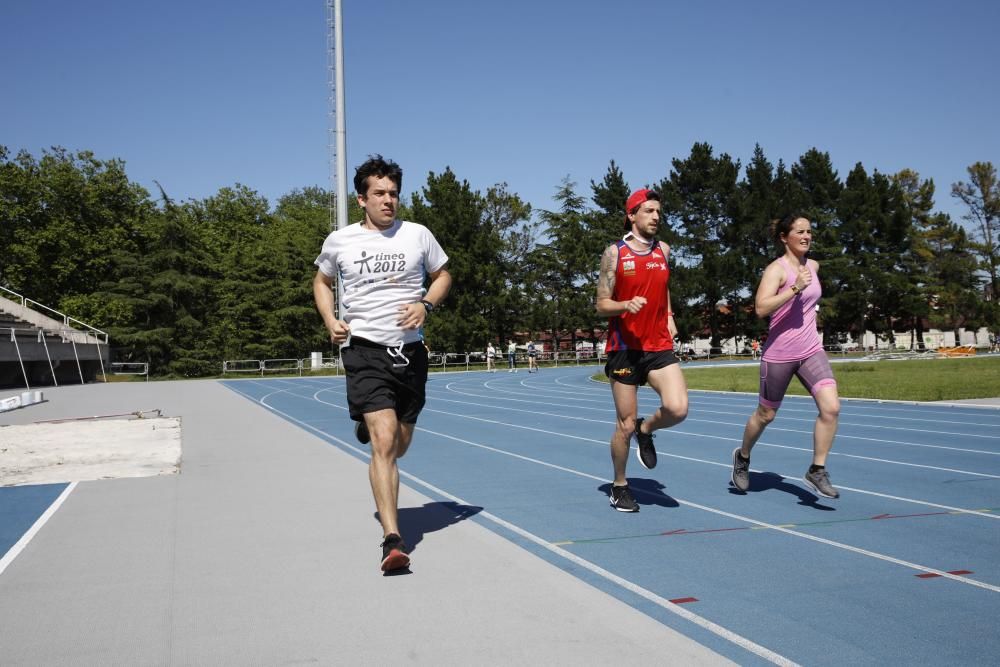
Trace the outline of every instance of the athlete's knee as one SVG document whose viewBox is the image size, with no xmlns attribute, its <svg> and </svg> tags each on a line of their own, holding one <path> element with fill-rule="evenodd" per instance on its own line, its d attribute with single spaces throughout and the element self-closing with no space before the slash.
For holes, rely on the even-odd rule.
<svg viewBox="0 0 1000 667">
<path fill-rule="evenodd" d="M 373 461 L 376 460 L 386 463 L 393 463 L 399 456 L 398 449 L 393 441 L 381 441 L 373 435 L 371 443 L 371 456 Z"/>
<path fill-rule="evenodd" d="M 685 420 L 688 415 L 688 401 L 686 395 L 684 397 L 666 401 L 663 401 L 661 408 L 666 415 L 676 424 Z"/>
<path fill-rule="evenodd" d="M 756 417 L 760 424 L 766 426 L 773 422 L 776 417 L 777 409 L 772 407 L 762 405 L 758 405 L 756 412 Z"/>
<path fill-rule="evenodd" d="M 617 429 L 619 433 L 623 434 L 626 438 L 631 436 L 635 428 L 636 418 L 633 414 L 626 417 L 619 417 L 617 421 Z"/>
<path fill-rule="evenodd" d="M 831 401 L 827 401 L 822 404 L 819 409 L 819 416 L 821 420 L 829 422 L 837 421 L 839 418 L 841 407 L 839 398 L 836 398 Z"/>
</svg>

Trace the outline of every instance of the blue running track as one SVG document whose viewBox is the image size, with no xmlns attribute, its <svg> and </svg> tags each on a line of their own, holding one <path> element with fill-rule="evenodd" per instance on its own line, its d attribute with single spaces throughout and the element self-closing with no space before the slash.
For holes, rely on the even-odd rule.
<svg viewBox="0 0 1000 667">
<path fill-rule="evenodd" d="M 596 366 L 524 372 L 433 374 L 411 451 L 401 461 L 402 482 L 431 497 L 485 508 L 472 519 L 556 565 L 741 664 L 994 664 L 1000 649 L 1000 410 L 845 400 L 828 470 L 842 495 L 838 501 L 816 498 L 800 479 L 811 461 L 811 434 L 816 411 L 810 398 L 789 397 L 754 451 L 750 492 L 740 495 L 729 483 L 731 457 L 757 399 L 752 395 L 691 392 L 689 418 L 678 427 L 657 433 L 658 468 L 648 472 L 631 456 L 628 479 L 643 509 L 635 515 L 612 511 L 607 499 L 611 470 L 608 442 L 615 417 L 608 386 L 591 380 Z M 342 378 L 227 380 L 227 387 L 365 461 L 368 450 L 354 440 Z M 657 407 L 656 394 L 640 390 L 640 412 L 647 415 Z"/>
</svg>

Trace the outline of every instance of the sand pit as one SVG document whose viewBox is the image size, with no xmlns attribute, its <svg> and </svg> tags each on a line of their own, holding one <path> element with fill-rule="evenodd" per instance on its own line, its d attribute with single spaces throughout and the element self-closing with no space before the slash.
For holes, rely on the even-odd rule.
<svg viewBox="0 0 1000 667">
<path fill-rule="evenodd" d="M 157 417 L 141 419 L 82 420 L 53 423 L 41 423 L 0 427 L 0 486 L 12 486 L 175 474 L 179 472 L 181 457 L 181 419 Z"/>
</svg>

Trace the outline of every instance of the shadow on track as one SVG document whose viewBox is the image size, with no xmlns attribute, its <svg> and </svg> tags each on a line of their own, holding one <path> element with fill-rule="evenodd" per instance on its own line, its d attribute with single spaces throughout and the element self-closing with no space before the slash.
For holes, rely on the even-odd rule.
<svg viewBox="0 0 1000 667">
<path fill-rule="evenodd" d="M 444 529 L 481 512 L 483 507 L 464 505 L 452 501 L 427 503 L 422 507 L 399 508 L 398 513 L 398 520 L 403 538 L 412 554 L 426 534 Z M 380 516 L 375 512 L 372 516 L 378 521 Z"/>
<path fill-rule="evenodd" d="M 629 486 L 640 505 L 656 505 L 669 508 L 679 508 L 679 503 L 664 491 L 666 487 L 659 481 L 651 479 L 628 477 Z M 611 483 L 606 483 L 599 486 L 597 490 L 606 496 L 610 496 Z"/>
<path fill-rule="evenodd" d="M 772 490 L 781 491 L 795 496 L 799 499 L 798 504 L 811 507 L 821 511 L 836 511 L 836 508 L 819 503 L 819 497 L 802 487 L 786 481 L 784 477 L 776 473 L 770 472 L 759 473 L 750 471 L 749 476 L 750 484 L 747 493 L 740 492 L 730 482 L 729 493 L 736 495 L 743 495 Z"/>
</svg>

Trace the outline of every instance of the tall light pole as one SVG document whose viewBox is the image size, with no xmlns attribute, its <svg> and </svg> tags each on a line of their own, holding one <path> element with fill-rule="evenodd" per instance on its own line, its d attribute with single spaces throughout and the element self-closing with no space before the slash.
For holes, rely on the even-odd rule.
<svg viewBox="0 0 1000 667">
<path fill-rule="evenodd" d="M 330 126 L 329 130 L 331 134 L 329 146 L 330 152 L 331 184 L 333 189 L 335 205 L 335 211 L 331 209 L 331 228 L 340 229 L 348 225 L 348 198 L 346 163 L 346 132 L 342 17 L 341 0 L 327 0 L 328 54 L 328 70 Z"/>
<path fill-rule="evenodd" d="M 346 134 L 343 41 L 341 0 L 327 0 L 327 18 L 329 109 L 329 131 L 333 136 L 329 139 L 331 182 L 335 206 L 331 206 L 331 229 L 342 229 L 348 225 L 348 199 L 346 157 Z M 338 317 L 342 317 L 343 289 L 338 275 L 336 283 L 337 298 L 335 304 Z"/>
</svg>

